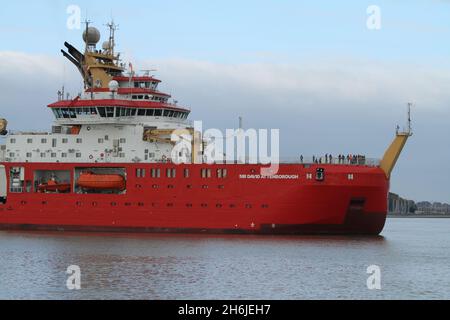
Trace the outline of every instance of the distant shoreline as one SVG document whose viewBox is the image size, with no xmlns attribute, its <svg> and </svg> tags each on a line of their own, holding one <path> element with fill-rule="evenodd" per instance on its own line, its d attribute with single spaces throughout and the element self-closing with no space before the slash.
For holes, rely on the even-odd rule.
<svg viewBox="0 0 450 320">
<path fill-rule="evenodd" d="M 392 214 L 388 214 L 387 218 L 450 218 L 450 215 L 441 215 L 437 214 L 433 215 L 406 215 Z"/>
</svg>

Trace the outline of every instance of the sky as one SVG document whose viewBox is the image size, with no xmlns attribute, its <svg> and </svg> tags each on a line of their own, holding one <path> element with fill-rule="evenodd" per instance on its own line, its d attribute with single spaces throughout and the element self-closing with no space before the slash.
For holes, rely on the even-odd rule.
<svg viewBox="0 0 450 320">
<path fill-rule="evenodd" d="M 89 19 L 103 34 L 102 41 L 106 40 L 106 23 L 113 18 L 119 26 L 116 42 L 124 62 L 132 62 L 135 69 L 157 69 L 155 73 L 163 82 L 161 89 L 172 94 L 181 104 L 192 108 L 191 120 L 203 120 L 205 128 L 235 128 L 238 124 L 238 116 L 243 116 L 245 128 L 280 129 L 281 154 L 290 157 L 346 153 L 358 153 L 380 159 L 393 138 L 396 124 L 405 124 L 407 102 L 413 102 L 413 136 L 403 152 L 391 179 L 391 191 L 414 200 L 450 202 L 450 124 L 450 1 L 439 0 L 343 1 L 257 0 L 237 1 L 173 0 L 134 1 L 42 1 L 3 2 L 0 13 L 0 117 L 8 118 L 10 130 L 48 130 L 52 123 L 52 114 L 44 107 L 57 99 L 57 92 L 63 84 L 74 96 L 82 89 L 82 81 L 75 68 L 59 54 L 65 40 L 82 49 L 81 30 L 67 28 L 68 6 L 75 5 L 81 9 L 82 20 Z M 380 29 L 369 29 L 366 21 L 372 17 L 366 10 L 374 4 L 380 9 Z"/>
</svg>

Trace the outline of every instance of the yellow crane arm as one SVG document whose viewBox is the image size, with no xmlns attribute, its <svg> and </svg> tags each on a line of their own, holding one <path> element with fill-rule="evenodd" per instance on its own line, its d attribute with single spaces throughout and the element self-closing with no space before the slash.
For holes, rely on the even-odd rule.
<svg viewBox="0 0 450 320">
<path fill-rule="evenodd" d="M 384 172 L 387 179 L 390 179 L 391 174 L 402 151 L 407 142 L 408 138 L 412 136 L 411 121 L 411 111 L 412 103 L 407 104 L 408 110 L 407 108 L 408 116 L 407 129 L 403 132 L 399 132 L 399 126 L 397 126 L 396 136 L 394 140 L 386 151 L 380 163 L 380 167 Z"/>
<path fill-rule="evenodd" d="M 402 151 L 408 139 L 412 135 L 409 133 L 397 133 L 394 140 L 386 151 L 380 163 L 380 168 L 385 172 L 387 179 L 390 179 L 391 174 Z"/>
</svg>

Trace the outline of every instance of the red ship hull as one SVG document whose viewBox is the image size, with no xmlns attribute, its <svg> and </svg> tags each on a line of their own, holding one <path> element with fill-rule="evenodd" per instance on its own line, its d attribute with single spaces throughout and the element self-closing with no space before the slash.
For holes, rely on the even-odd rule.
<svg viewBox="0 0 450 320">
<path fill-rule="evenodd" d="M 276 234 L 359 234 L 378 235 L 383 229 L 386 219 L 389 182 L 381 168 L 366 166 L 281 164 L 277 178 L 259 177 L 260 165 L 211 165 L 135 164 L 14 163 L 3 163 L 7 173 L 7 185 L 10 186 L 9 172 L 12 167 L 24 167 L 24 186 L 33 184 L 35 172 L 41 170 L 65 170 L 70 172 L 73 188 L 71 193 L 37 193 L 30 187 L 13 193 L 9 188 L 5 204 L 0 203 L 0 229 L 135 232 L 186 232 Z M 93 168 L 123 168 L 126 178 L 126 191 L 119 194 L 89 194 L 76 192 L 76 168 L 82 169 Z M 324 181 L 315 178 L 317 168 L 323 168 L 325 172 Z M 200 172 L 205 167 L 213 172 L 210 178 L 202 177 Z M 213 173 L 223 168 L 227 170 L 226 177 L 220 178 Z M 160 178 L 150 176 L 151 169 L 160 168 Z M 176 169 L 176 176 L 166 177 L 166 169 Z M 185 169 L 189 169 L 189 177 L 184 176 Z"/>
</svg>

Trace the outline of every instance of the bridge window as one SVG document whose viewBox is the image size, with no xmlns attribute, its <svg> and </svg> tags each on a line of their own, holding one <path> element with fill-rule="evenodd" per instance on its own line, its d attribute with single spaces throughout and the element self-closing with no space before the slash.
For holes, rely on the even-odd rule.
<svg viewBox="0 0 450 320">
<path fill-rule="evenodd" d="M 26 157 L 29 158 L 33 157 L 32 156 L 32 153 L 26 153 Z"/>
<path fill-rule="evenodd" d="M 97 109 L 100 116 L 102 117 L 106 117 L 106 111 L 105 107 L 98 107 L 98 109 Z"/>
<path fill-rule="evenodd" d="M 154 111 L 156 110 L 152 109 L 147 109 L 146 112 L 146 116 L 154 116 Z"/>
<path fill-rule="evenodd" d="M 76 158 L 81 158 L 81 153 L 76 153 Z"/>
<path fill-rule="evenodd" d="M 160 109 L 156 109 L 155 112 L 155 116 L 158 116 L 156 117 L 161 116 L 162 116 L 162 110 Z"/>
<path fill-rule="evenodd" d="M 77 144 L 81 144 L 82 142 L 82 138 L 77 138 L 76 141 Z"/>
<path fill-rule="evenodd" d="M 27 139 L 27 143 L 29 144 L 33 143 L 33 139 L 29 139 L 31 138 Z"/>
<path fill-rule="evenodd" d="M 67 158 L 67 153 L 61 153 L 61 157 L 63 158 Z"/>
<path fill-rule="evenodd" d="M 16 143 L 16 139 L 12 138 L 11 137 L 10 142 L 11 144 L 15 144 Z"/>
<path fill-rule="evenodd" d="M 107 117 L 114 117 L 114 107 L 107 107 L 106 109 L 106 113 Z"/>
<path fill-rule="evenodd" d="M 44 144 L 48 143 L 47 142 L 47 139 L 41 139 L 41 143 Z"/>
<path fill-rule="evenodd" d="M 138 116 L 145 116 L 146 114 L 146 110 L 144 109 L 139 109 L 138 112 Z"/>
<path fill-rule="evenodd" d="M 55 153 L 51 153 L 51 158 L 56 158 L 57 156 L 57 154 Z"/>
<path fill-rule="evenodd" d="M 63 138 L 62 141 L 63 145 L 64 144 L 68 143 L 68 139 L 67 138 Z"/>
</svg>

